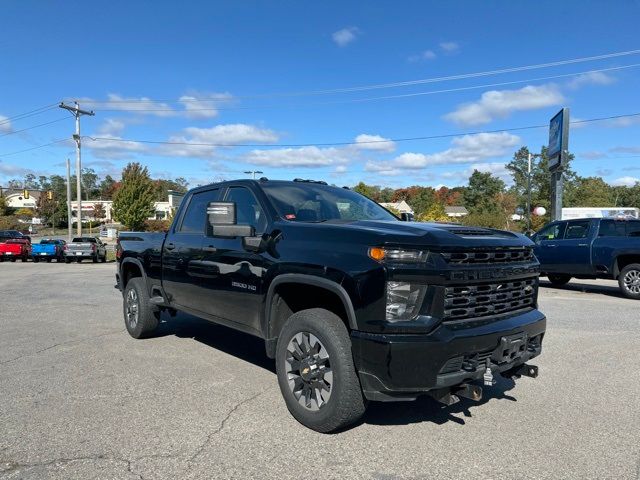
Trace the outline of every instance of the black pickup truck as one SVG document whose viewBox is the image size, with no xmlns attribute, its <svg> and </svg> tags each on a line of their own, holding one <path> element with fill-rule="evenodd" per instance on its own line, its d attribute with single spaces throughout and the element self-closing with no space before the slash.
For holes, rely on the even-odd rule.
<svg viewBox="0 0 640 480">
<path fill-rule="evenodd" d="M 355 422 L 363 415 L 368 401 L 414 400 L 425 393 L 448 405 L 462 397 L 479 400 L 483 389 L 475 380 L 491 386 L 497 373 L 510 378 L 537 377 L 537 367 L 524 363 L 540 353 L 547 320 L 537 308 L 539 264 L 532 251 L 532 242 L 522 235 L 496 230 L 401 221 L 376 203 L 355 192 L 309 180 L 275 181 L 263 179 L 232 181 L 197 188 L 186 194 L 167 233 L 124 232 L 119 236 L 117 286 L 122 291 L 125 326 L 134 338 L 152 335 L 164 309 L 171 314 L 181 311 L 258 336 L 265 341 L 266 355 L 275 359 L 278 382 L 288 408 L 297 421 L 317 431 L 330 432 Z"/>
<path fill-rule="evenodd" d="M 561 286 L 569 282 L 571 278 L 605 278 L 617 280 L 622 293 L 629 298 L 640 299 L 640 220 L 630 219 L 590 218 L 552 222 L 531 237 L 535 243 L 535 253 L 540 262 L 542 271 L 553 285 Z"/>
</svg>

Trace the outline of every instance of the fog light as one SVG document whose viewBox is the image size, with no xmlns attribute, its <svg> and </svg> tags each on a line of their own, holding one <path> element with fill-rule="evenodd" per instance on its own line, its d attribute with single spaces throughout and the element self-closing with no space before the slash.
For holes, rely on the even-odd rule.
<svg viewBox="0 0 640 480">
<path fill-rule="evenodd" d="M 410 320 L 416 317 L 423 302 L 427 287 L 426 285 L 414 284 L 406 282 L 387 281 L 387 288 L 386 315 L 386 320 L 390 322 L 397 322 Z"/>
</svg>

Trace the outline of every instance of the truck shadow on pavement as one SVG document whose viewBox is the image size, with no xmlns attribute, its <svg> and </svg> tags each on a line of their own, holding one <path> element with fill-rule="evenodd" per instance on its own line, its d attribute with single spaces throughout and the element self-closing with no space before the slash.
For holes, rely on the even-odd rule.
<svg viewBox="0 0 640 480">
<path fill-rule="evenodd" d="M 621 293 L 617 283 L 614 285 L 582 283 L 578 280 L 574 280 L 563 286 L 559 287 L 555 287 L 548 281 L 540 278 L 540 286 L 549 290 L 558 292 L 567 291 L 605 295 L 617 298 L 628 299 Z"/>
<path fill-rule="evenodd" d="M 496 375 L 496 384 L 490 387 L 483 387 L 483 398 L 477 402 L 461 398 L 460 402 L 450 406 L 444 406 L 427 395 L 420 397 L 415 401 L 395 402 L 371 402 L 365 415 L 361 421 L 347 429 L 353 428 L 364 423 L 374 425 L 403 425 L 415 423 L 429 422 L 441 425 L 450 422 L 465 425 L 465 418 L 472 418 L 471 408 L 480 406 L 490 401 L 500 400 L 517 401 L 514 397 L 505 393 L 515 387 L 515 381 Z M 179 312 L 177 317 L 172 318 L 164 313 L 156 337 L 173 335 L 179 338 L 189 338 L 242 360 L 269 371 L 274 374 L 274 386 L 277 386 L 275 362 L 266 356 L 263 340 L 248 334 Z"/>
</svg>

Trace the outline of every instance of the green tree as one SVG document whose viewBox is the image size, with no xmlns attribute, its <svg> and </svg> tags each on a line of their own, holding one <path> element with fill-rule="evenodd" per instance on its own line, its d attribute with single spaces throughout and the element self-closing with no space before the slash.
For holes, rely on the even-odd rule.
<svg viewBox="0 0 640 480">
<path fill-rule="evenodd" d="M 578 178 L 575 184 L 567 194 L 565 201 L 566 207 L 606 207 L 615 206 L 615 198 L 614 189 L 600 177 L 586 177 L 584 178 Z"/>
<path fill-rule="evenodd" d="M 633 207 L 640 208 L 640 182 L 638 182 L 634 185 L 629 187 L 623 186 L 613 187 L 614 200 L 615 206 L 628 207 Z"/>
<path fill-rule="evenodd" d="M 4 196 L 0 196 L 0 216 L 4 216 L 7 215 L 7 208 L 8 208 L 6 199 Z"/>
<path fill-rule="evenodd" d="M 361 194 L 375 201 L 379 201 L 379 197 L 380 189 L 379 187 L 373 186 L 368 185 L 361 181 L 353 188 L 353 192 L 354 191 Z"/>
<path fill-rule="evenodd" d="M 154 213 L 154 186 L 149 176 L 147 167 L 142 167 L 139 163 L 130 163 L 123 169 L 121 186 L 115 195 L 113 200 L 112 213 L 113 217 L 130 229 L 135 230 L 144 229 L 145 221 Z"/>
<path fill-rule="evenodd" d="M 464 192 L 463 197 L 465 205 L 471 213 L 475 213 L 496 212 L 499 208 L 496 198 L 498 194 L 503 193 L 505 189 L 505 185 L 504 181 L 494 176 L 489 172 L 481 172 L 475 169 L 470 177 L 468 186 Z"/>
</svg>

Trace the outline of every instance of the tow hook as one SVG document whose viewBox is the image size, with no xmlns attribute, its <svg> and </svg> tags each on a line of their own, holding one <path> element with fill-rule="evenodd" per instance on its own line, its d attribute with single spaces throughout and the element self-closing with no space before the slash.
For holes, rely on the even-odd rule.
<svg viewBox="0 0 640 480">
<path fill-rule="evenodd" d="M 492 371 L 490 367 L 490 360 L 488 357 L 486 360 L 486 368 L 484 373 L 483 376 L 484 385 L 487 386 L 491 386 L 495 385 L 496 381 L 494 378 Z"/>
<path fill-rule="evenodd" d="M 509 371 L 507 376 L 511 377 L 520 378 L 521 376 L 525 376 L 533 378 L 537 378 L 539 370 L 537 366 L 530 365 L 526 364 L 522 364 L 522 365 L 513 369 Z"/>
<path fill-rule="evenodd" d="M 482 387 L 476 385 L 462 384 L 461 385 L 447 389 L 439 389 L 429 393 L 432 398 L 441 403 L 448 406 L 458 403 L 460 401 L 460 397 L 466 398 L 475 401 L 480 401 L 482 398 Z"/>
</svg>

